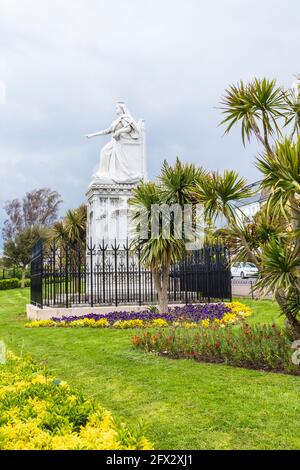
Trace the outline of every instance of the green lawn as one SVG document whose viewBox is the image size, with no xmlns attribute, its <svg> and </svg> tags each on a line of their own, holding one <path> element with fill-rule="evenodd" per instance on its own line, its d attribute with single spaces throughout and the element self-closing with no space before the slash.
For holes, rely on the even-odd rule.
<svg viewBox="0 0 300 470">
<path fill-rule="evenodd" d="M 30 354 L 39 360 L 46 360 L 53 371 L 60 377 L 84 391 L 86 396 L 93 396 L 117 416 L 141 418 L 148 423 L 147 435 L 158 449 L 300 449 L 300 403 L 298 397 L 300 390 L 300 378 L 291 376 L 240 369 L 223 365 L 201 364 L 188 360 L 171 360 L 135 351 L 131 346 L 132 331 L 88 329 L 24 329 L 25 305 L 28 300 L 28 290 L 0 291 L 0 337 L 17 353 Z M 250 322 L 278 320 L 278 309 L 269 301 L 246 301 L 257 311 Z"/>
</svg>

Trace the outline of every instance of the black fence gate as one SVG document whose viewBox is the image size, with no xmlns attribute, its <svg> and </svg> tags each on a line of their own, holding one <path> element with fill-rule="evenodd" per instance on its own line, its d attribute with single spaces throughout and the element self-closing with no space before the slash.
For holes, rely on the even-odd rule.
<svg viewBox="0 0 300 470">
<path fill-rule="evenodd" d="M 31 303 L 41 308 L 45 306 L 59 307 L 117 305 L 135 304 L 146 305 L 157 303 L 157 294 L 154 287 L 151 271 L 142 265 L 140 251 L 131 250 L 128 243 L 122 246 L 115 244 L 109 246 L 104 243 L 96 247 L 89 247 L 85 249 L 68 245 L 63 247 L 53 245 L 48 247 L 39 241 L 33 249 L 31 265 Z M 222 245 L 206 246 L 199 250 L 189 252 L 181 262 L 173 265 L 170 270 L 169 281 L 169 302 L 174 303 L 188 303 L 217 301 L 231 299 L 231 277 L 228 249 Z"/>
</svg>

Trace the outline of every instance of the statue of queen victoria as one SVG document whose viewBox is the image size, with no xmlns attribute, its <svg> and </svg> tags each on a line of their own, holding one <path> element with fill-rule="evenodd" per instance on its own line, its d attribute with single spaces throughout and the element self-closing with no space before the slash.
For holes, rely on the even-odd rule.
<svg viewBox="0 0 300 470">
<path fill-rule="evenodd" d="M 112 139 L 102 149 L 100 155 L 100 162 L 98 170 L 94 176 L 96 180 L 102 183 L 136 183 L 146 176 L 145 161 L 145 138 L 144 121 L 141 120 L 136 122 L 123 101 L 119 101 L 116 106 L 117 116 L 109 128 L 86 136 L 88 138 L 112 134 Z"/>
</svg>

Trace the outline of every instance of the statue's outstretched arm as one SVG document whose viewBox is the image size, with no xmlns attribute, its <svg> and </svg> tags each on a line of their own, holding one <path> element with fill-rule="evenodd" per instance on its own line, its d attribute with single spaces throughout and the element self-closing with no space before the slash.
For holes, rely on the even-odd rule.
<svg viewBox="0 0 300 470">
<path fill-rule="evenodd" d="M 107 135 L 111 133 L 112 133 L 112 129 L 110 126 L 110 128 L 94 133 L 86 135 L 85 137 L 90 138 L 97 136 L 102 136 Z"/>
</svg>

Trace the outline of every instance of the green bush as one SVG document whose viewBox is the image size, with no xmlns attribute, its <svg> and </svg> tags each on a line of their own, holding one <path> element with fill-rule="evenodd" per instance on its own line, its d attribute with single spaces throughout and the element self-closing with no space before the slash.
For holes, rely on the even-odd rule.
<svg viewBox="0 0 300 470">
<path fill-rule="evenodd" d="M 147 332 L 143 334 L 134 336 L 132 340 L 135 347 L 147 352 L 153 352 L 173 358 L 191 358 L 197 361 L 224 363 L 236 366 L 280 372 L 284 372 L 296 375 L 300 375 L 300 367 L 292 362 L 292 356 L 293 352 L 292 345 L 285 332 L 275 325 L 261 325 L 251 326 L 246 323 L 241 327 L 228 326 L 224 328 L 200 328 L 192 330 L 187 330 L 179 328 L 167 328 L 153 333 Z"/>
<path fill-rule="evenodd" d="M 20 287 L 20 280 L 16 278 L 12 278 L 10 279 L 6 279 L 0 280 L 0 290 L 4 290 L 17 288 Z"/>
<path fill-rule="evenodd" d="M 10 289 L 19 288 L 21 287 L 21 280 L 16 278 L 13 278 L 9 279 L 4 279 L 0 280 L 0 290 L 6 290 Z M 30 285 L 30 279 L 25 279 L 25 287 L 29 287 Z"/>
</svg>

